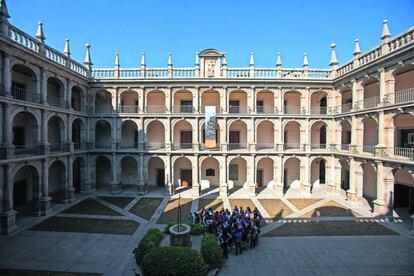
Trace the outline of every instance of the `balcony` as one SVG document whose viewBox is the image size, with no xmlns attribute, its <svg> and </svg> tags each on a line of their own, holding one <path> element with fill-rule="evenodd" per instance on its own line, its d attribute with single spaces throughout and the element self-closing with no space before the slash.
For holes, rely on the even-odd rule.
<svg viewBox="0 0 414 276">
<path fill-rule="evenodd" d="M 363 145 L 362 148 L 364 153 L 376 154 L 375 153 L 375 146 L 373 145 Z"/>
<path fill-rule="evenodd" d="M 152 114 L 162 113 L 166 113 L 167 111 L 167 107 L 165 106 L 146 106 L 144 110 L 145 110 L 145 113 Z"/>
<path fill-rule="evenodd" d="M 50 152 L 67 152 L 69 151 L 69 147 L 68 144 L 64 143 L 57 143 L 55 144 L 50 144 L 49 149 Z"/>
<path fill-rule="evenodd" d="M 118 112 L 123 113 L 138 113 L 139 111 L 139 107 L 137 106 L 131 106 L 119 105 L 118 108 Z"/>
<path fill-rule="evenodd" d="M 101 142 L 99 143 L 95 143 L 95 148 L 98 149 L 110 149 L 111 147 L 111 143 L 107 142 L 109 143 L 105 143 Z"/>
<path fill-rule="evenodd" d="M 271 150 L 275 148 L 274 144 L 272 143 L 257 143 L 256 148 L 258 150 Z"/>
<path fill-rule="evenodd" d="M 26 89 L 24 89 L 17 87 L 13 86 L 11 90 L 12 90 L 12 96 L 14 99 L 32 102 L 35 103 L 41 103 L 41 98 L 40 94 L 28 92 Z"/>
<path fill-rule="evenodd" d="M 228 145 L 228 149 L 231 150 L 246 150 L 247 148 L 247 143 L 229 143 Z"/>
<path fill-rule="evenodd" d="M 87 145 L 84 143 L 73 143 L 73 146 L 75 151 L 79 150 L 83 150 L 87 149 Z"/>
<path fill-rule="evenodd" d="M 66 103 L 67 101 L 61 98 L 59 98 L 51 96 L 47 96 L 47 103 L 52 106 L 62 108 L 66 108 Z"/>
<path fill-rule="evenodd" d="M 374 96 L 374 97 L 367 98 L 362 101 L 358 102 L 360 108 L 362 106 L 363 109 L 374 108 L 378 106 L 380 102 L 380 100 L 378 96 Z"/>
<path fill-rule="evenodd" d="M 300 143 L 287 143 L 283 145 L 283 149 L 286 150 L 299 150 L 301 147 Z"/>
<path fill-rule="evenodd" d="M 310 110 L 310 114 L 320 115 L 327 114 L 327 107 L 311 107 Z"/>
<path fill-rule="evenodd" d="M 301 114 L 301 107 L 299 106 L 286 106 L 282 109 L 284 110 L 284 114 Z"/>
<path fill-rule="evenodd" d="M 127 143 L 123 142 L 125 143 L 118 143 L 118 148 L 121 149 L 136 149 L 138 148 L 138 144 L 137 142 L 133 142 Z"/>
<path fill-rule="evenodd" d="M 173 144 L 173 149 L 176 150 L 188 150 L 193 148 L 193 144 L 191 143 L 175 143 L 177 144 Z"/>
<path fill-rule="evenodd" d="M 230 105 L 229 108 L 229 113 L 234 114 L 248 114 L 248 110 L 247 106 Z"/>
<path fill-rule="evenodd" d="M 387 147 L 385 151 L 387 155 L 387 158 L 398 159 L 413 161 L 414 161 L 414 148 L 409 148 L 391 147 Z"/>
<path fill-rule="evenodd" d="M 256 106 L 256 113 L 259 114 L 274 114 L 276 113 L 275 108 L 276 107 L 270 106 Z"/>
<path fill-rule="evenodd" d="M 151 142 L 146 144 L 146 149 L 149 150 L 163 150 L 165 147 L 165 143 L 155 143 Z"/>
<path fill-rule="evenodd" d="M 14 152 L 16 156 L 21 157 L 29 156 L 40 155 L 40 149 L 39 145 L 16 145 L 18 146 L 14 146 Z"/>
<path fill-rule="evenodd" d="M 211 147 L 207 148 L 205 144 L 206 143 L 201 143 L 200 148 L 201 146 L 201 150 L 215 151 L 220 150 L 220 145 L 218 144 L 217 143 L 215 147 Z"/>
<path fill-rule="evenodd" d="M 325 144 L 311 144 L 311 151 L 325 150 L 327 149 L 327 145 Z"/>
<path fill-rule="evenodd" d="M 194 113 L 195 110 L 193 106 L 191 105 L 184 105 L 180 106 L 174 106 L 173 109 L 173 113 L 190 113 L 188 114 Z"/>
<path fill-rule="evenodd" d="M 215 106 L 216 114 L 221 114 L 222 112 L 222 108 L 219 106 Z M 200 109 L 200 111 L 203 115 L 205 112 L 205 106 L 201 106 Z"/>
</svg>

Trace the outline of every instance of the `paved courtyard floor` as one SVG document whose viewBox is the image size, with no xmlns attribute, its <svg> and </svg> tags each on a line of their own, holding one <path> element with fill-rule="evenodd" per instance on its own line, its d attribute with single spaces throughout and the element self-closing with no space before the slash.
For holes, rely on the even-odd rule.
<svg viewBox="0 0 414 276">
<path fill-rule="evenodd" d="M 284 198 L 277 197 L 269 191 L 261 191 L 256 198 L 250 198 L 241 189 L 224 198 L 220 198 L 214 189 L 200 198 L 191 198 L 191 191 L 184 191 L 180 193 L 183 217 L 204 207 L 218 209 L 238 206 L 258 208 L 265 218 L 262 229 L 259 245 L 256 249 L 244 251 L 240 256 L 231 255 L 218 274 L 223 275 L 414 275 L 414 233 L 408 220 L 393 218 L 381 218 L 373 217 L 368 204 L 351 205 L 340 195 L 328 197 L 323 193 L 304 198 L 299 195 L 291 194 Z M 131 190 L 127 190 L 117 195 L 112 195 L 106 192 L 99 192 L 89 195 L 78 196 L 77 201 L 71 205 L 54 204 L 54 211 L 50 216 L 38 218 L 30 217 L 18 219 L 19 230 L 12 235 L 0 237 L 0 275 L 15 275 L 19 271 L 40 270 L 39 274 L 33 273 L 29 275 L 44 275 L 42 271 L 67 272 L 47 275 L 77 275 L 82 272 L 92 275 L 134 275 L 139 269 L 135 264 L 132 252 L 148 229 L 153 228 L 164 229 L 164 225 L 176 219 L 178 202 L 177 195 L 172 198 L 157 189 L 142 197 L 138 196 Z M 200 248 L 200 237 L 193 237 L 193 248 Z M 161 244 L 168 244 L 167 238 Z"/>
</svg>

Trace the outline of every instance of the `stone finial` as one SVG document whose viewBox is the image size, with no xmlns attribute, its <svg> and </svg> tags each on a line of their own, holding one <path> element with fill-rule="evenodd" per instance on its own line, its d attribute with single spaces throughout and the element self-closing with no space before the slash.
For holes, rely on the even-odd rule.
<svg viewBox="0 0 414 276">
<path fill-rule="evenodd" d="M 281 67 L 282 65 L 281 60 L 281 56 L 279 51 L 278 50 L 277 57 L 276 67 Z"/>
<path fill-rule="evenodd" d="M 1 0 L 0 5 L 0 17 L 10 18 L 10 16 L 8 12 L 8 8 L 7 7 L 6 2 L 5 0 Z"/>
<path fill-rule="evenodd" d="M 333 43 L 331 45 L 331 58 L 330 63 L 329 65 L 331 66 L 335 66 L 339 64 L 339 63 L 336 56 L 336 45 L 337 44 Z"/>
<path fill-rule="evenodd" d="M 303 67 L 308 67 L 309 65 L 307 54 L 308 53 L 304 53 Z"/>
<path fill-rule="evenodd" d="M 120 67 L 119 56 L 119 54 L 117 50 L 115 57 L 115 64 L 114 62 L 115 67 L 119 68 Z"/>
<path fill-rule="evenodd" d="M 46 39 L 44 35 L 43 28 L 43 24 L 44 23 L 40 22 L 39 21 L 38 26 L 35 36 L 41 43 L 45 43 L 44 42 Z"/>
<path fill-rule="evenodd" d="M 146 65 L 145 53 L 143 52 L 141 56 L 141 67 L 145 67 Z"/>
<path fill-rule="evenodd" d="M 222 65 L 227 65 L 227 60 L 226 55 L 227 54 L 223 53 Z"/>
<path fill-rule="evenodd" d="M 359 56 L 357 55 L 361 54 L 360 46 L 359 43 L 359 39 L 355 39 L 355 43 L 353 55 L 355 56 Z"/>
<path fill-rule="evenodd" d="M 199 64 L 199 57 L 198 52 L 196 52 L 195 63 L 196 66 L 200 65 Z"/>
<path fill-rule="evenodd" d="M 168 55 L 168 64 L 166 65 L 171 66 L 173 65 L 172 60 L 172 55 L 170 52 Z"/>
<path fill-rule="evenodd" d="M 388 27 L 388 20 L 383 20 L 383 29 L 381 39 L 384 40 L 385 40 L 391 37 L 391 34 Z"/>
<path fill-rule="evenodd" d="M 84 65 L 85 65 L 89 67 L 90 67 L 94 64 L 91 62 L 90 49 L 91 45 L 88 43 L 86 44 L 85 45 L 86 51 L 84 61 Z"/>
<path fill-rule="evenodd" d="M 254 55 L 252 51 L 250 54 L 250 59 L 249 66 L 254 66 Z"/>
<path fill-rule="evenodd" d="M 69 39 L 66 39 L 65 42 L 64 50 L 63 52 L 65 56 L 70 57 L 71 54 L 70 49 Z"/>
</svg>

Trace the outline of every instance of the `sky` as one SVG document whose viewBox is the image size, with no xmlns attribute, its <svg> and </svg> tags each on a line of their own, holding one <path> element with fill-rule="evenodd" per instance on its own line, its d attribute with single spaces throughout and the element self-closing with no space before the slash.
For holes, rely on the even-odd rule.
<svg viewBox="0 0 414 276">
<path fill-rule="evenodd" d="M 327 68 L 330 60 L 330 44 L 336 42 L 338 59 L 341 64 L 351 60 L 355 39 L 359 37 L 362 53 L 380 43 L 383 19 L 388 19 L 390 30 L 393 36 L 406 30 L 414 25 L 414 0 L 344 0 L 340 1 L 314 0 L 310 1 L 300 0 L 281 1 L 213 0 L 208 1 L 188 0 L 57 0 L 6 0 L 11 18 L 9 22 L 28 33 L 34 36 L 39 21 L 42 21 L 47 44 L 63 52 L 65 39 L 69 37 L 72 55 L 75 60 L 83 62 L 85 51 L 85 43 L 91 43 L 91 56 L 95 68 L 114 67 L 115 52 L 119 52 L 121 67 L 139 67 L 142 51 L 146 54 L 147 67 L 167 67 L 168 52 L 172 53 L 174 67 L 193 67 L 195 59 L 195 53 L 207 48 L 216 48 L 226 53 L 228 66 L 233 67 L 248 67 L 250 52 L 254 53 L 256 67 L 275 67 L 278 50 L 281 54 L 283 68 L 302 67 L 304 52 L 308 54 L 310 68 Z"/>
</svg>

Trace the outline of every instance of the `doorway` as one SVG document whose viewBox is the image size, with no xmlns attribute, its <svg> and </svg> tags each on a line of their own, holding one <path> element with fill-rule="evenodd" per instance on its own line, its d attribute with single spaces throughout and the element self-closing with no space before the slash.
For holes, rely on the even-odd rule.
<svg viewBox="0 0 414 276">
<path fill-rule="evenodd" d="M 408 208 L 409 215 L 414 213 L 414 188 L 404 185 L 396 183 L 394 186 L 394 208 Z"/>
<path fill-rule="evenodd" d="M 259 170 L 257 170 L 256 173 L 256 187 L 258 188 L 263 186 L 263 170 L 261 169 Z"/>
<path fill-rule="evenodd" d="M 164 169 L 157 169 L 156 178 L 156 182 L 158 187 L 163 187 L 165 184 L 165 173 Z"/>
</svg>

